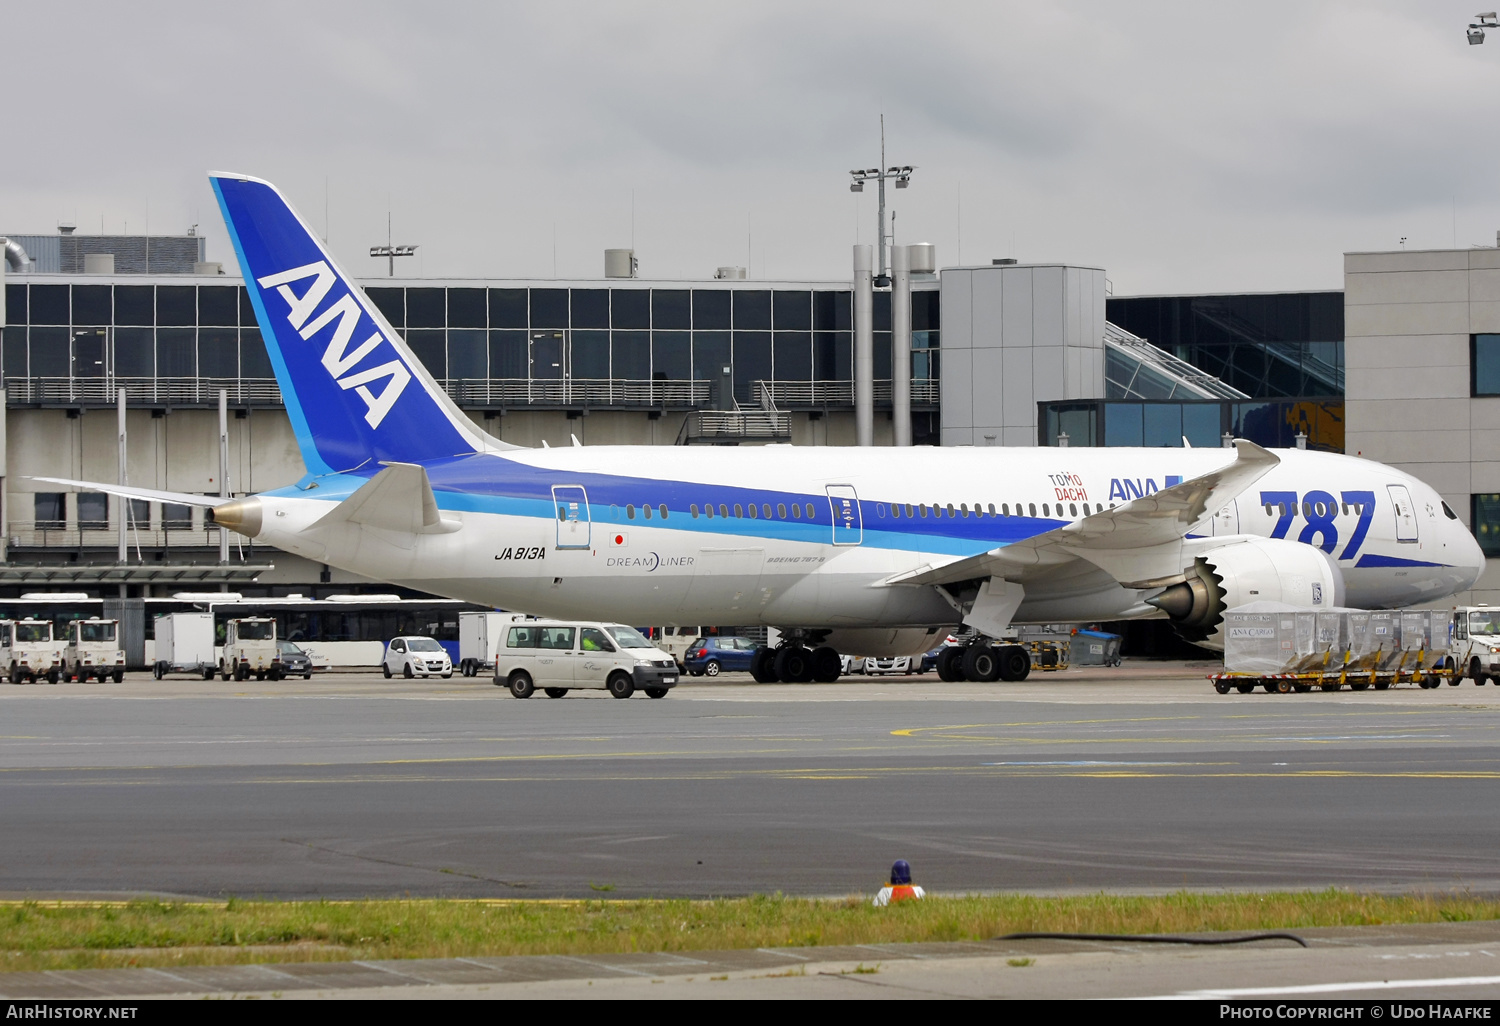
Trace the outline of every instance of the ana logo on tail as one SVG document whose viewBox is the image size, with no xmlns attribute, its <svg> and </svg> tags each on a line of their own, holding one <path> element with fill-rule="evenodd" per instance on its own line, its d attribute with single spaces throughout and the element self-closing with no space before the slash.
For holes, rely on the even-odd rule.
<svg viewBox="0 0 1500 1026">
<path fill-rule="evenodd" d="M 259 278 L 257 283 L 264 289 L 275 288 L 289 306 L 287 320 L 305 341 L 335 321 L 338 321 L 320 362 L 343 390 L 354 389 L 368 407 L 365 419 L 372 429 L 379 426 L 411 380 L 411 372 L 398 358 L 355 373 L 352 369 L 385 340 L 378 330 L 351 352 L 349 348 L 362 311 L 353 293 L 348 291 L 316 317 L 311 317 L 339 279 L 324 260 Z M 291 284 L 309 278 L 315 279 L 300 296 L 293 291 Z M 388 378 L 383 389 L 377 394 L 370 389 L 370 383 Z"/>
</svg>

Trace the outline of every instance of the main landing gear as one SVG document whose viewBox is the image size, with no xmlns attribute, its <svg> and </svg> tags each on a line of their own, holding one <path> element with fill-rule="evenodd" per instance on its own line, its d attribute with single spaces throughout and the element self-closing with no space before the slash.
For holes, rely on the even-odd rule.
<svg viewBox="0 0 1500 1026">
<path fill-rule="evenodd" d="M 839 680 L 842 668 L 839 653 L 831 647 L 821 646 L 810 649 L 795 641 L 773 648 L 762 646 L 756 649 L 752 657 L 750 669 L 753 678 L 760 683 L 802 683 L 813 682 L 830 683 Z"/>
<path fill-rule="evenodd" d="M 1019 681 L 1026 679 L 1031 671 L 1030 653 L 1020 645 L 993 645 L 984 640 L 964 646 L 945 647 L 939 654 L 936 668 L 940 679 L 946 682 L 970 681 L 974 682 Z"/>
</svg>

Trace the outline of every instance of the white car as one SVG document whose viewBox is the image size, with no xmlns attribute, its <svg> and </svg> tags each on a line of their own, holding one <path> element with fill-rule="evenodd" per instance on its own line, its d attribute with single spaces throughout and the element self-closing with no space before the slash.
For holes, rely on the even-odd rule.
<svg viewBox="0 0 1500 1026">
<path fill-rule="evenodd" d="M 399 672 L 404 678 L 439 676 L 449 679 L 453 674 L 453 665 L 447 652 L 440 643 L 430 637 L 416 636 L 393 638 L 387 647 L 382 663 L 383 674 L 387 679 Z"/>
<path fill-rule="evenodd" d="M 900 657 L 869 657 L 864 660 L 863 672 L 868 675 L 905 674 L 920 673 L 920 657 L 898 656 Z"/>
</svg>

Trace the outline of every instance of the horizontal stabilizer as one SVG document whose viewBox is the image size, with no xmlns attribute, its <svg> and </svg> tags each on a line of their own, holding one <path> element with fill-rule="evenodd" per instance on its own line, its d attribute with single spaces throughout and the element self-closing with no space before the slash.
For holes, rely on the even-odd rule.
<svg viewBox="0 0 1500 1026">
<path fill-rule="evenodd" d="M 310 530 L 320 530 L 344 524 L 356 524 L 408 534 L 452 533 L 462 526 L 461 521 L 444 519 L 438 507 L 426 470 L 418 464 L 391 463 L 314 524 Z"/>
<path fill-rule="evenodd" d="M 233 501 L 225 497 L 177 492 L 95 482 L 47 477 L 31 477 L 30 480 L 75 487 L 82 490 L 94 491 L 131 498 L 209 508 Z"/>
<path fill-rule="evenodd" d="M 1181 573 L 1179 548 L 1188 531 L 1279 464 L 1277 455 L 1251 442 L 1236 439 L 1237 458 L 1225 466 L 1129 502 L 1016 543 L 938 566 L 925 566 L 887 579 L 886 585 L 923 586 L 951 584 L 997 576 L 1020 583 L 1041 572 L 1081 559 L 1097 565 L 1125 585 L 1146 586 L 1152 579 Z"/>
</svg>

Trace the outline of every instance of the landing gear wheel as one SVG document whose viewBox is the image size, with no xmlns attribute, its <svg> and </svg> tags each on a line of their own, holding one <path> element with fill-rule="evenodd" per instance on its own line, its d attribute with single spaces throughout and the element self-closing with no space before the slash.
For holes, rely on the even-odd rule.
<svg viewBox="0 0 1500 1026">
<path fill-rule="evenodd" d="M 940 679 L 945 682 L 958 682 L 963 680 L 962 666 L 965 650 L 958 646 L 952 646 L 942 649 L 938 656 L 936 668 Z"/>
<path fill-rule="evenodd" d="M 750 673 L 756 682 L 764 684 L 776 683 L 778 679 L 775 668 L 776 651 L 766 646 L 756 647 L 750 662 Z"/>
<path fill-rule="evenodd" d="M 556 699 L 562 698 L 567 694 L 569 689 L 557 687 L 544 688 L 545 693 L 549 698 Z"/>
<path fill-rule="evenodd" d="M 530 676 L 525 671 L 517 671 L 510 676 L 508 683 L 511 692 L 517 699 L 526 699 L 531 697 L 535 690 L 534 684 Z"/>
<path fill-rule="evenodd" d="M 670 689 L 664 688 L 645 688 L 645 692 L 649 699 L 658 699 L 666 697 Z"/>
<path fill-rule="evenodd" d="M 388 664 L 382 664 L 382 670 L 383 674 L 386 679 L 391 679 L 393 675 L 391 670 Z"/>
<path fill-rule="evenodd" d="M 1026 649 L 1018 645 L 1010 645 L 1000 648 L 999 655 L 1000 679 L 1008 681 L 1023 681 L 1028 677 L 1032 667 L 1030 655 Z"/>
<path fill-rule="evenodd" d="M 1253 683 L 1239 683 L 1234 686 L 1238 692 L 1242 694 L 1248 694 L 1253 693 L 1255 686 Z"/>
<path fill-rule="evenodd" d="M 842 667 L 840 656 L 836 650 L 828 646 L 823 646 L 813 650 L 811 655 L 813 674 L 813 680 L 822 683 L 832 683 L 837 681 L 841 675 Z"/>
<path fill-rule="evenodd" d="M 781 681 L 789 683 L 805 683 L 812 680 L 813 674 L 811 655 L 807 650 L 799 645 L 792 645 L 777 650 L 774 659 L 774 671 Z"/>
<path fill-rule="evenodd" d="M 702 673 L 710 677 L 717 677 L 721 671 L 721 664 L 716 660 L 710 660 L 705 666 Z"/>
<path fill-rule="evenodd" d="M 607 689 L 612 697 L 619 699 L 629 699 L 635 691 L 632 680 L 626 675 L 618 672 L 610 676 L 607 682 Z"/>
<path fill-rule="evenodd" d="M 1000 654 L 993 645 L 981 642 L 971 645 L 964 649 L 961 667 L 964 679 L 973 682 L 993 682 L 1001 677 L 1001 661 Z"/>
</svg>

